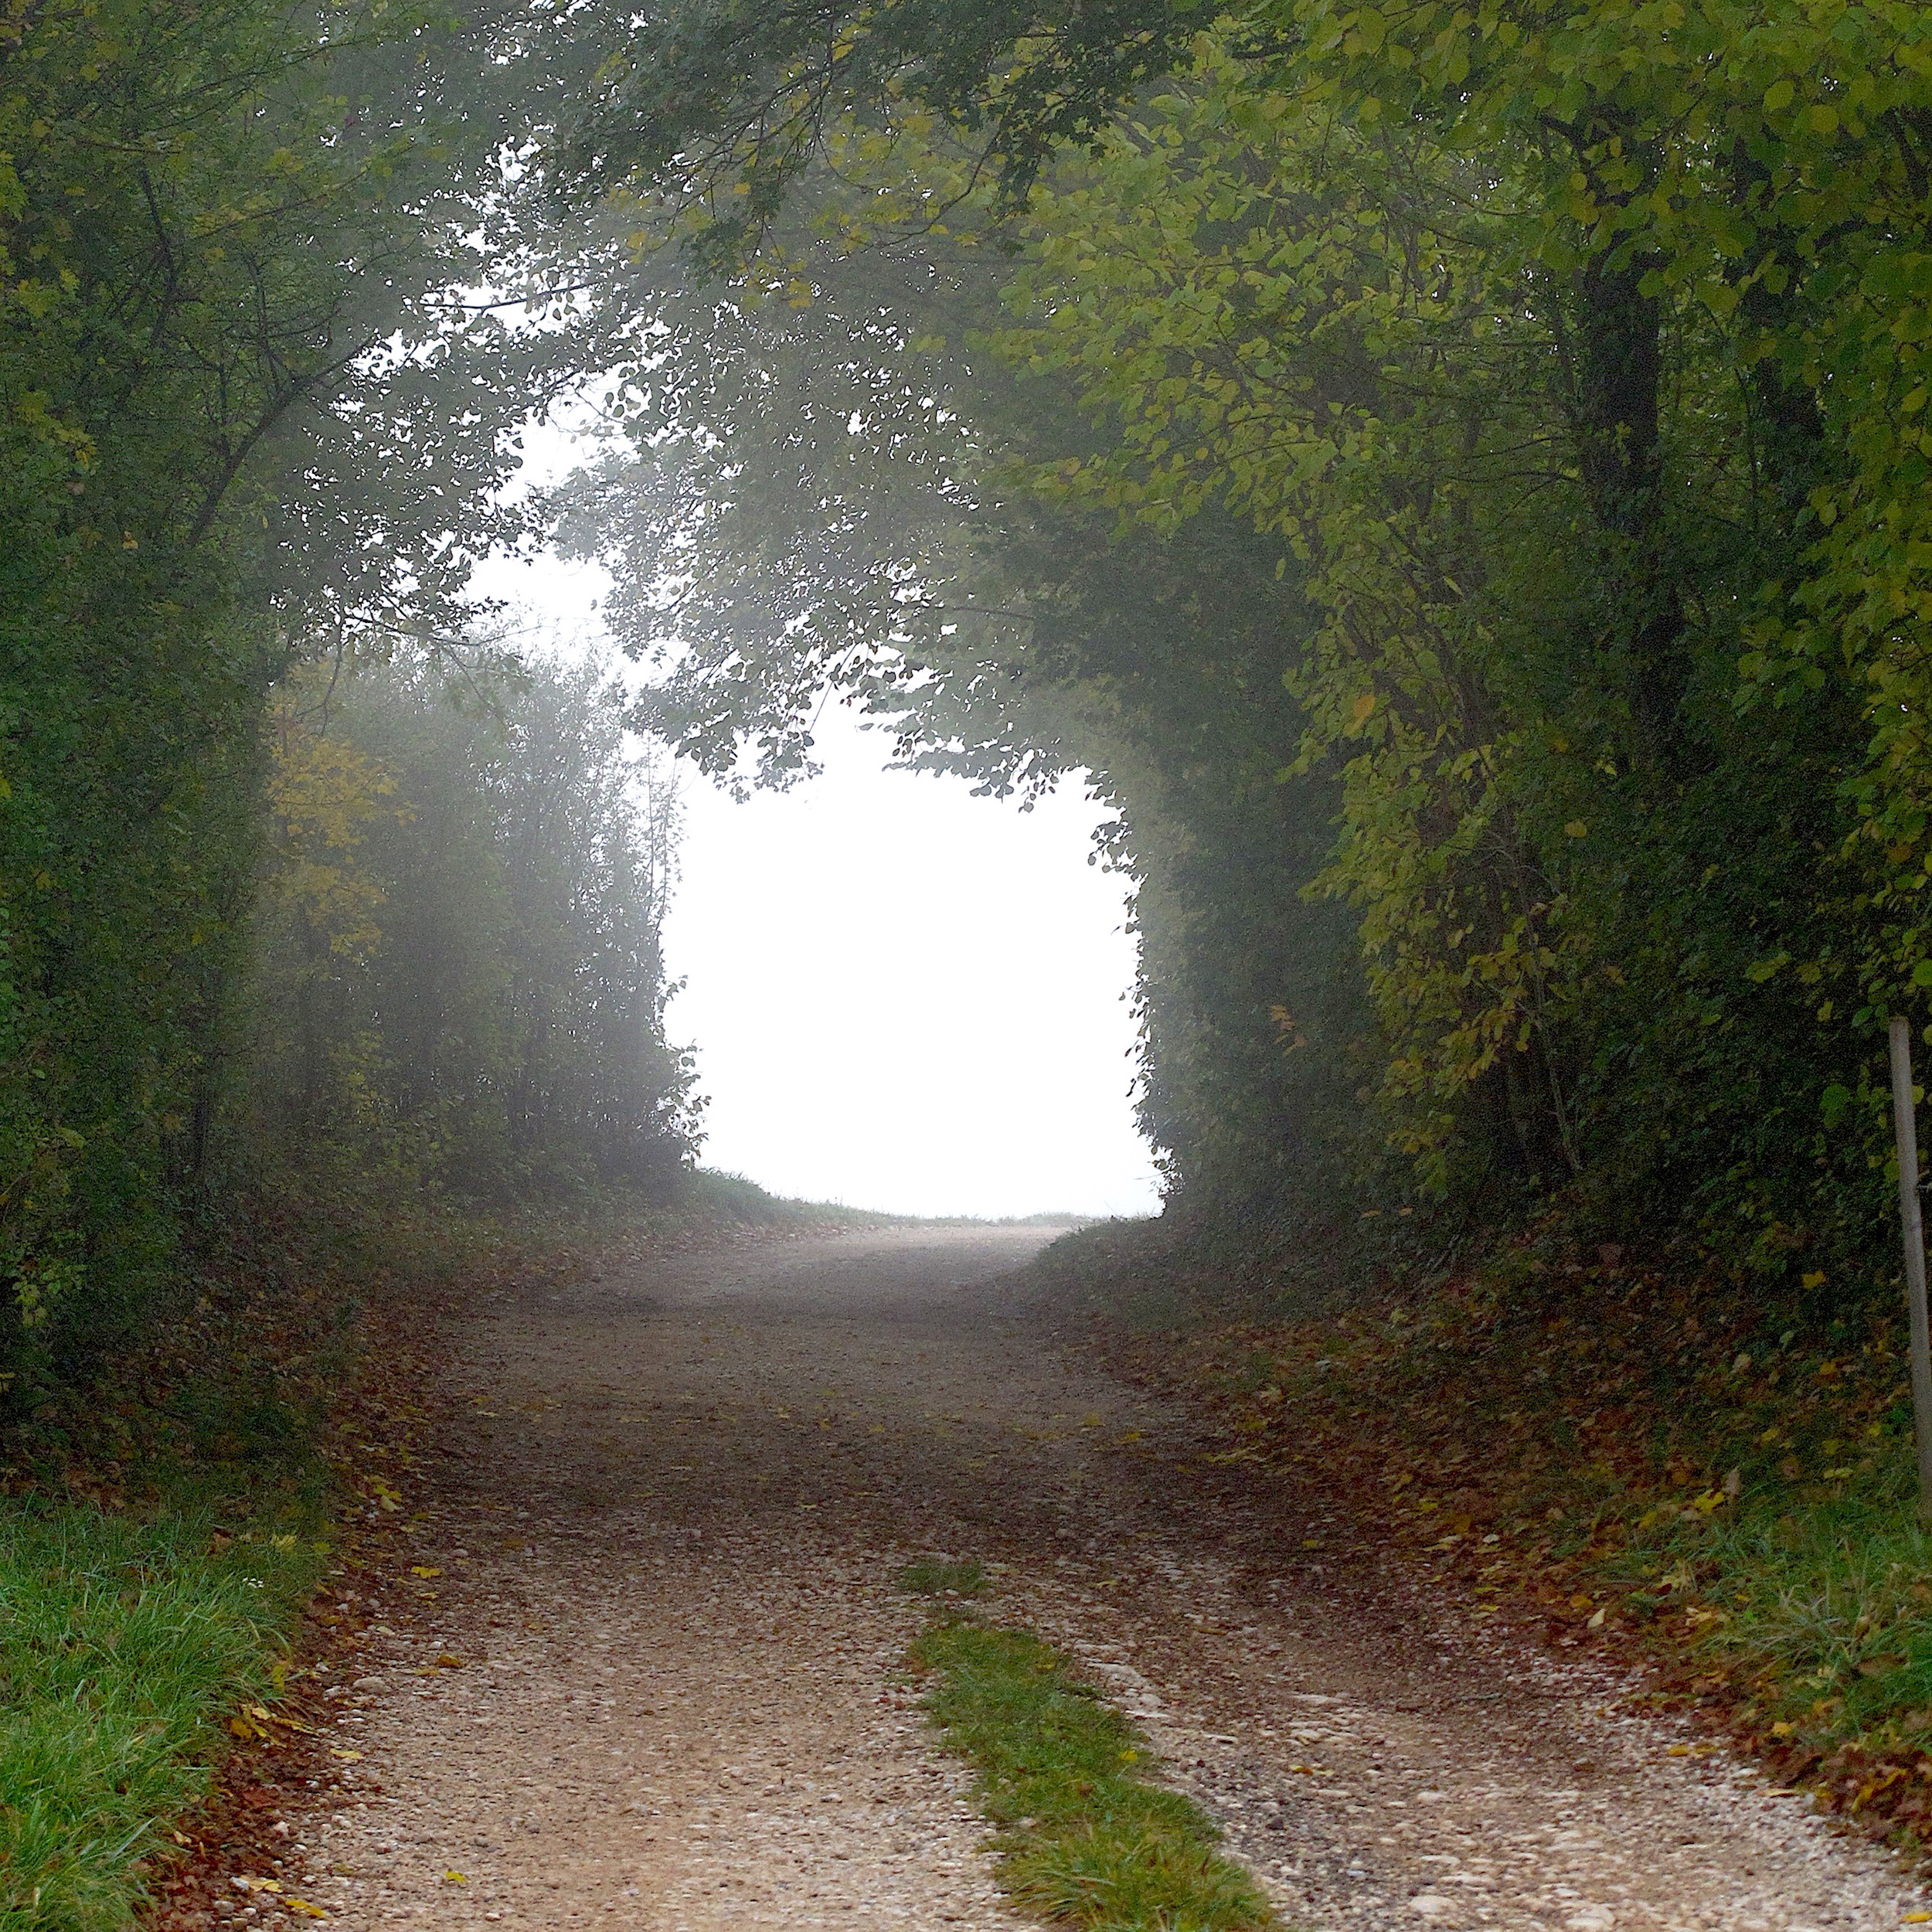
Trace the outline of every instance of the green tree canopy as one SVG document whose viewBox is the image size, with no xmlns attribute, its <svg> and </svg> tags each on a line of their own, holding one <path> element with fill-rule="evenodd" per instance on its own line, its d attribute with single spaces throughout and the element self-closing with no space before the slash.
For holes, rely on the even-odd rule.
<svg viewBox="0 0 1932 1932">
<path fill-rule="evenodd" d="M 638 400 L 651 455 L 599 503 L 645 502 L 668 575 L 631 546 L 636 631 L 678 641 L 655 716 L 719 765 L 744 740 L 788 770 L 828 684 L 900 719 L 909 753 L 1009 781 L 1086 767 L 1124 808 L 1151 958 L 1253 947 L 1223 1023 L 1245 1043 L 1202 1088 L 1230 1116 L 1309 1046 L 1288 978 L 1335 943 L 1357 953 L 1359 1025 L 1323 1046 L 1328 1093 L 1356 1089 L 1425 1199 L 1502 1210 L 1562 1188 L 1604 1204 L 1674 1196 L 1711 1239 L 1774 1270 L 1804 1252 L 1868 1254 L 1884 1226 L 1876 1019 L 1925 979 L 1926 824 L 1920 798 L 1923 335 L 1927 25 L 1920 9 L 1828 4 L 1356 8 L 1297 0 L 1176 31 L 1152 12 L 1116 32 L 1117 68 L 1090 62 L 1038 139 L 1000 117 L 1036 59 L 1066 80 L 1066 39 L 965 36 L 954 68 L 921 60 L 922 11 L 886 6 L 824 43 L 685 90 L 671 40 L 617 199 L 713 279 L 666 302 L 664 371 Z M 1179 874 L 1264 771 L 1285 808 L 1271 836 L 1298 890 L 1349 909 L 1328 927 L 1235 932 L 1270 890 L 1229 875 L 1185 906 L 1152 890 L 1159 845 Z M 1243 529 L 1284 590 L 1116 604 L 1073 652 L 1042 653 L 1080 586 L 1155 556 L 1229 573 L 1227 542 Z M 1193 743 L 1189 699 L 1153 676 L 1163 661 L 1243 693 L 1244 731 Z M 1169 825 L 1128 747 L 1193 745 L 1189 810 Z M 1175 1060 L 1154 1031 L 1148 1093 L 1170 1091 Z M 809 120 L 740 110 L 810 99 Z M 704 332 L 727 375 L 698 379 Z M 1280 1147 L 1305 1138 L 1264 1108 Z"/>
</svg>

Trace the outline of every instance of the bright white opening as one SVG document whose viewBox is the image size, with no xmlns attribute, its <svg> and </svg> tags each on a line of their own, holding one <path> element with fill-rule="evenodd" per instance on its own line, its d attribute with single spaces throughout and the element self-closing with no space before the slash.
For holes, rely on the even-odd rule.
<svg viewBox="0 0 1932 1932">
<path fill-rule="evenodd" d="M 1125 930 L 1124 881 L 1087 863 L 1100 811 L 1072 787 L 1024 813 L 1015 803 L 975 798 L 963 781 L 885 770 L 890 741 L 831 706 L 816 733 L 823 777 L 740 805 L 686 769 L 681 880 L 665 934 L 670 974 L 687 982 L 670 1011 L 670 1037 L 696 1045 L 707 1111 L 704 1165 L 743 1174 L 777 1193 L 930 1216 L 1136 1215 L 1158 1211 L 1157 1179 L 1131 1112 L 1134 942 Z M 495 558 L 478 573 L 477 590 L 519 607 L 532 638 L 598 644 L 604 573 L 547 556 L 527 565 Z M 532 437 L 532 474 L 552 477 L 570 464 L 569 438 L 550 430 Z"/>
<path fill-rule="evenodd" d="M 1149 1156 L 1130 1116 L 1133 941 L 1125 930 L 1124 882 L 1086 863 L 1097 808 L 1066 790 L 1025 813 L 1015 803 L 974 797 L 964 781 L 882 769 L 889 741 L 829 706 L 816 733 L 824 774 L 784 794 L 760 794 L 741 805 L 699 780 L 686 784 L 682 883 L 666 936 L 671 970 L 689 982 L 671 1008 L 672 1037 L 695 1041 L 709 1107 L 705 1165 L 742 1172 L 783 1194 L 922 1214 L 1147 1213 L 1158 1206 Z"/>
</svg>

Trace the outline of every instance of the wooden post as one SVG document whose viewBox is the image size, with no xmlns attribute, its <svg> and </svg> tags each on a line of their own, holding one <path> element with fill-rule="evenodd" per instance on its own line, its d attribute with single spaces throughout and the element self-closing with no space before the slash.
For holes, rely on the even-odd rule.
<svg viewBox="0 0 1932 1932">
<path fill-rule="evenodd" d="M 1932 1522 L 1932 1332 L 1928 1325 L 1926 1255 L 1920 1195 L 1910 1022 L 1904 1015 L 1893 1015 L 1889 1022 L 1890 1064 L 1910 1323 L 1910 1351 L 1920 1485 L 1920 1513 L 1923 1519 Z"/>
</svg>

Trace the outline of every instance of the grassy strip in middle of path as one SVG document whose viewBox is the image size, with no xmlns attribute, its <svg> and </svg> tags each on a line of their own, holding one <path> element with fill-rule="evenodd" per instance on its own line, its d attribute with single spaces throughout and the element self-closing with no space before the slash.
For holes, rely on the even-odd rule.
<svg viewBox="0 0 1932 1932">
<path fill-rule="evenodd" d="M 911 1647 L 912 1664 L 929 1679 L 927 1705 L 949 1749 L 975 1768 L 977 1802 L 995 1826 L 1001 1882 L 1018 1905 L 1053 1922 L 1104 1932 L 1263 1932 L 1279 1923 L 1248 1874 L 1218 1852 L 1216 1827 L 1189 1798 L 1148 1784 L 1135 1772 L 1147 1747 L 1131 1723 L 1075 1676 L 1070 1662 L 1032 1634 L 949 1617 L 925 1630 Z"/>
</svg>

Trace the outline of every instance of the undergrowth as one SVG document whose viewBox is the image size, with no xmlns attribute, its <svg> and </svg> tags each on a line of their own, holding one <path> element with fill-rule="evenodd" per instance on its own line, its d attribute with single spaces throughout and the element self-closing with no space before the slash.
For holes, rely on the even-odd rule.
<svg viewBox="0 0 1932 1932">
<path fill-rule="evenodd" d="M 1475 1617 L 1532 1614 L 1556 1643 L 1600 1645 L 1649 1656 L 1661 1697 L 1691 1702 L 1828 1809 L 1910 1844 L 1932 1840 L 1932 1538 L 1917 1521 L 1903 1316 L 1886 1298 L 1832 1300 L 1819 1274 L 1784 1295 L 1677 1257 L 1638 1259 L 1614 1243 L 1584 1250 L 1549 1235 L 1526 1240 L 1481 1272 L 1351 1311 L 1214 1327 L 1192 1320 L 1121 1345 L 1145 1376 L 1208 1395 L 1225 1432 L 1216 1460 L 1291 1483 L 1323 1504 L 1346 1502 L 1362 1536 L 1392 1535 L 1471 1597 Z M 1133 1256 L 1117 1242 L 1087 1259 L 1064 1253 L 1056 1264 L 1059 1286 L 1104 1295 Z M 1211 1307 L 1212 1283 L 1169 1277 L 1134 1295 L 1171 1322 L 1185 1303 Z"/>
<path fill-rule="evenodd" d="M 41 1389 L 31 1412 L 0 1437 L 0 1932 L 114 1932 L 131 1920 L 157 1861 L 173 1847 L 170 1828 L 212 1786 L 228 1745 L 270 1722 L 287 1640 L 327 1563 L 334 1486 L 323 1449 L 332 1393 L 350 1376 L 355 1354 L 355 1306 L 332 1268 L 332 1250 L 286 1210 L 262 1210 L 208 1236 L 189 1259 L 170 1321 L 83 1386 Z"/>
<path fill-rule="evenodd" d="M 1022 1911 L 1093 1932 L 1262 1932 L 1278 1923 L 1247 1872 L 1219 1854 L 1215 1826 L 1188 1798 L 1145 1782 L 1137 1767 L 1146 1761 L 1147 1746 L 1131 1724 L 1078 1679 L 1069 1662 L 1031 1634 L 949 1617 L 927 1629 L 912 1645 L 911 1662 L 928 1680 L 927 1705 L 947 1748 L 974 1767 L 977 1803 L 997 1828 L 994 1842 L 1002 1885 Z M 940 1564 L 924 1582 L 903 1573 L 907 1587 L 960 1594 L 940 1575 L 978 1566 Z"/>
<path fill-rule="evenodd" d="M 747 1226 L 829 1230 L 847 1226 L 891 1226 L 904 1218 L 884 1213 L 775 1195 L 740 1175 L 699 1168 L 684 1176 L 676 1200 L 676 1211 L 686 1217 L 736 1220 Z"/>
</svg>

